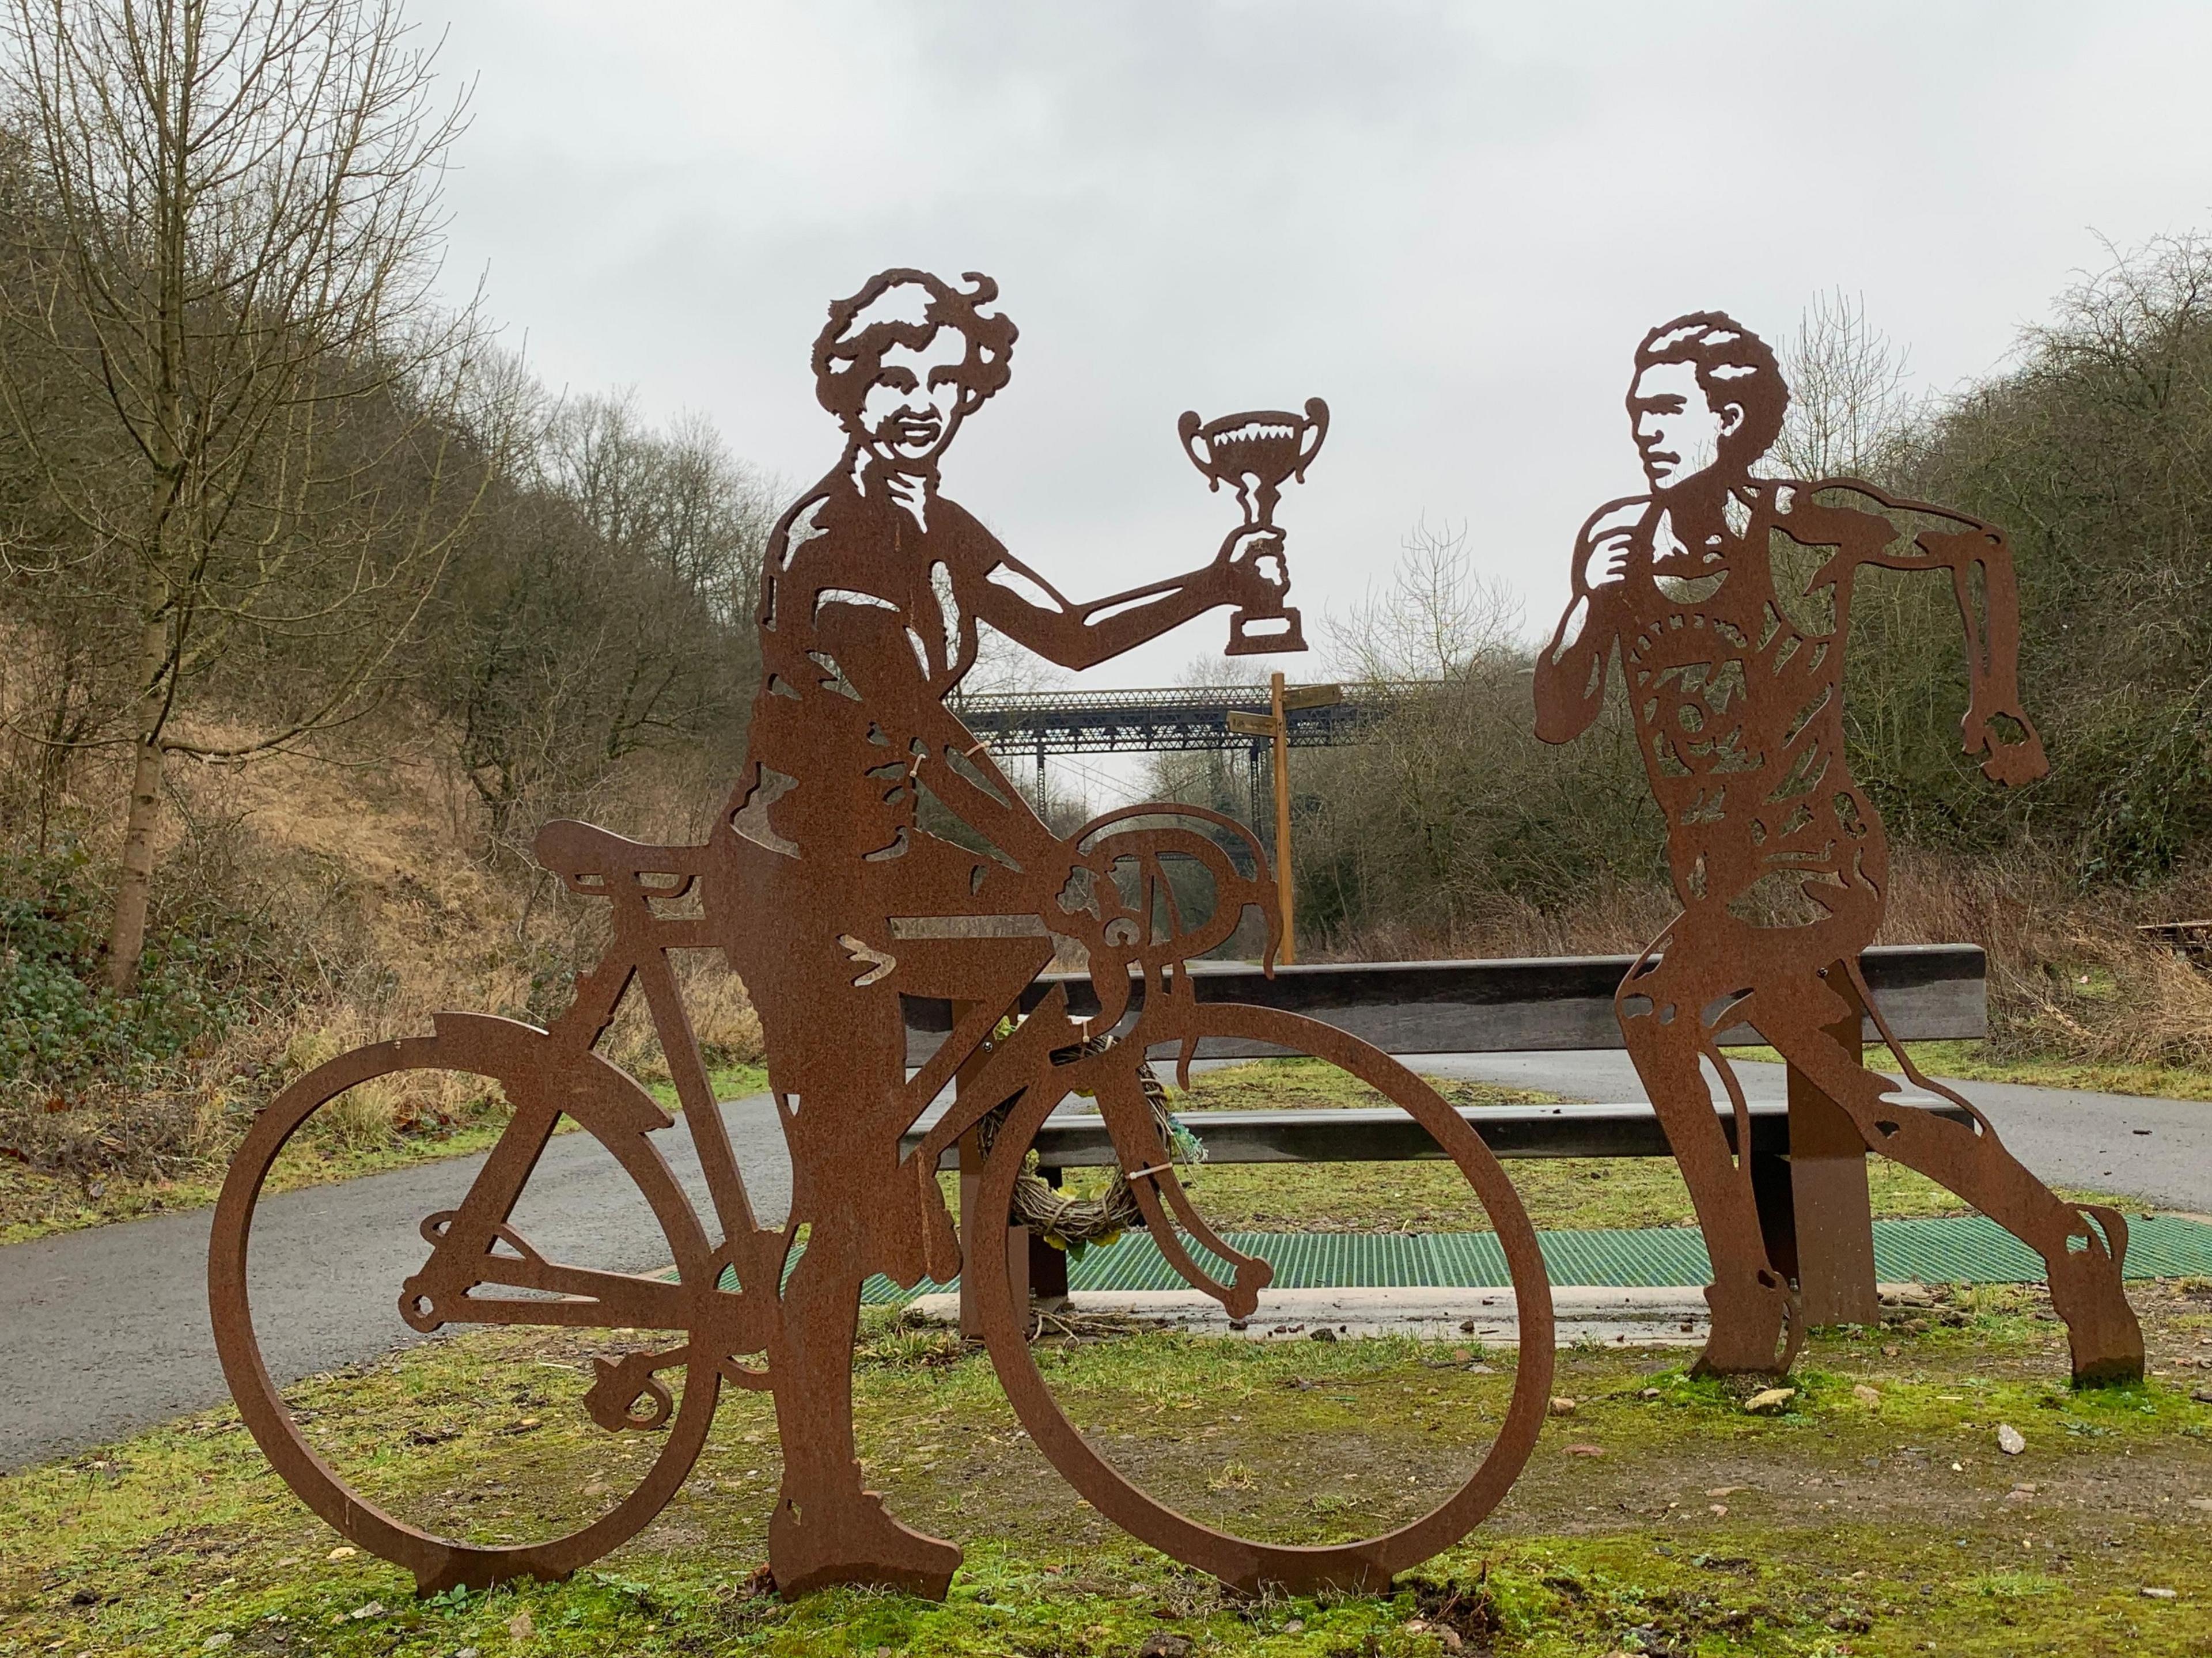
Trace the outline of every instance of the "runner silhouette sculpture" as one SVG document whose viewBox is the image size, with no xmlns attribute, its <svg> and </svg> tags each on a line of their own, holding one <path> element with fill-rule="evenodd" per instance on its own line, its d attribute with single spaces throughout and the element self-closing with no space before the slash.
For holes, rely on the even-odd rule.
<svg viewBox="0 0 2212 1658">
<path fill-rule="evenodd" d="M 1535 668 L 1536 732 L 1553 744 L 1573 740 L 1599 716 L 1617 652 L 1644 768 L 1667 823 L 1670 874 L 1683 910 L 1645 949 L 1619 989 L 1615 1007 L 1626 1044 L 1684 1173 L 1712 1261 L 1711 1331 L 1699 1368 L 1717 1373 L 1787 1370 L 1802 1336 L 1792 1287 L 1767 1258 L 1747 1156 L 1733 1155 L 1700 1066 L 1710 1060 L 1735 1106 L 1737 1147 L 1750 1145 L 1743 1092 L 1716 1039 L 1728 1028 L 1748 1023 L 1846 1113 L 1869 1146 L 1934 1179 L 2012 1231 L 2044 1259 L 2055 1308 L 2068 1324 L 2077 1383 L 2134 1379 L 2142 1372 L 2142 1334 L 2121 1288 L 2126 1226 L 2110 1209 L 2063 1203 L 2004 1149 L 1987 1121 L 1956 1093 L 1925 1079 L 1882 1025 L 1857 963 L 1881 921 L 1889 867 L 1881 820 L 1844 763 L 1844 665 L 1855 578 L 1863 567 L 1942 573 L 1959 597 L 1971 683 L 1964 745 L 1993 781 L 2015 786 L 2044 775 L 2046 759 L 2017 692 L 2018 604 L 2011 553 L 2001 531 L 1957 513 L 1891 497 L 1860 481 L 1792 482 L 1752 475 L 1781 430 L 1789 392 L 1771 350 L 1725 314 L 1704 312 L 1662 324 L 1639 344 L 1626 407 L 1650 490 L 1600 507 L 1577 537 L 1571 604 Z M 1894 1086 L 1828 1032 L 1863 1005 L 1915 1086 L 1967 1107 L 1966 1124 L 1900 1102 Z"/>
</svg>

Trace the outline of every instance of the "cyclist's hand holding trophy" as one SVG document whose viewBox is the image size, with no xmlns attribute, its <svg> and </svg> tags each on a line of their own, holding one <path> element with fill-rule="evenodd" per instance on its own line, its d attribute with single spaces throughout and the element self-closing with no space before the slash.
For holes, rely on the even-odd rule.
<svg viewBox="0 0 2212 1658">
<path fill-rule="evenodd" d="M 1227 654 L 1275 653 L 1305 650 L 1298 611 L 1284 604 L 1290 583 L 1281 535 L 1273 520 L 1284 483 L 1303 480 L 1326 436 L 1328 422 L 1328 404 L 1317 398 L 1308 399 L 1303 416 L 1280 410 L 1245 411 L 1202 422 L 1195 411 L 1186 411 L 1178 423 L 1184 450 L 1216 491 L 1226 482 L 1234 488 L 1244 513 L 1245 524 L 1225 540 L 1219 558 L 1231 574 L 1239 609 L 1232 615 Z"/>
</svg>

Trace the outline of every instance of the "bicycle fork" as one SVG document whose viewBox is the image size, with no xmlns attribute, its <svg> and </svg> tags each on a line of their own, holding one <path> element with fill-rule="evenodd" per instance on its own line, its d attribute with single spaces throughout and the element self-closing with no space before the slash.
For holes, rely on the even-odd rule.
<svg viewBox="0 0 2212 1658">
<path fill-rule="evenodd" d="M 1139 1074 L 1147 1048 L 1141 1026 L 1112 1047 L 1065 1066 L 1054 1062 L 1054 1052 L 1083 1041 L 1084 1028 L 1067 1017 L 1066 987 L 1057 986 L 1009 1037 L 1000 1042 L 974 1089 L 977 1101 L 1001 1102 L 1033 1088 L 1051 1096 L 1045 1114 L 1072 1091 L 1090 1092 L 1096 1099 L 1114 1145 L 1117 1163 L 1158 1248 L 1186 1283 L 1220 1303 L 1231 1319 L 1249 1318 L 1273 1275 L 1271 1263 L 1233 1248 L 1200 1216 L 1174 1170 L 1170 1148 L 1163 1141 Z M 933 1170 L 938 1154 L 988 1108 L 947 1114 L 914 1155 L 925 1170 Z M 1182 1240 L 1184 1232 L 1216 1259 L 1231 1264 L 1231 1281 L 1224 1284 L 1200 1265 Z M 1002 1139 L 998 1155 L 1023 1156 L 1030 1135 Z"/>
</svg>

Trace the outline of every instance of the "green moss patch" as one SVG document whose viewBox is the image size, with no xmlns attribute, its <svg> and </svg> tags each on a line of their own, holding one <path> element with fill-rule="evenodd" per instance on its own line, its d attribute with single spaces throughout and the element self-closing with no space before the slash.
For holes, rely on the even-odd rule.
<svg viewBox="0 0 2212 1658">
<path fill-rule="evenodd" d="M 2171 1285 L 2140 1295 L 2158 1371 L 2143 1387 L 2078 1394 L 2063 1385 L 2063 1333 L 2035 1291 L 1985 1291 L 1949 1300 L 1924 1327 L 1832 1333 L 1815 1339 L 1778 1414 L 1748 1413 L 1752 1382 L 1692 1380 L 1679 1353 L 1564 1352 L 1553 1390 L 1574 1407 L 1551 1418 L 1529 1468 L 1492 1521 L 1387 1596 L 1241 1599 L 1130 1540 L 1073 1497 L 1022 1435 L 984 1359 L 947 1333 L 872 1318 L 858 1371 L 862 1455 L 872 1480 L 909 1521 L 963 1541 L 969 1558 L 947 1603 L 838 1591 L 791 1607 L 762 1591 L 764 1520 L 779 1473 L 767 1400 L 727 1393 L 710 1444 L 678 1500 L 637 1539 L 570 1582 L 417 1601 L 403 1575 L 343 1546 L 277 1481 L 229 1411 L 212 1412 L 98 1453 L 0 1479 L 0 1654 L 459 1654 L 1078 1655 L 1129 1658 L 1154 1637 L 1182 1637 L 1192 1654 L 1417 1658 L 1439 1654 L 1889 1655 L 2165 1654 L 2202 1652 L 2212 1619 L 2211 1406 L 2192 1396 L 2212 1377 L 2212 1298 Z M 1428 1503 L 1479 1454 L 1512 1382 L 1512 1354 L 1404 1340 L 1234 1343 L 1156 1334 L 1045 1343 L 1039 1361 L 1070 1412 L 1125 1469 L 1205 1517 L 1283 1538 L 1349 1535 Z M 520 1523 L 579 1516 L 653 1455 L 654 1436 L 602 1434 L 574 1408 L 575 1339 L 507 1331 L 434 1341 L 363 1370 L 304 1383 L 293 1396 L 327 1455 L 374 1474 L 386 1499 L 445 1511 L 489 1535 Z M 1997 1423 L 2025 1435 L 2022 1455 L 1998 1450 Z"/>
</svg>

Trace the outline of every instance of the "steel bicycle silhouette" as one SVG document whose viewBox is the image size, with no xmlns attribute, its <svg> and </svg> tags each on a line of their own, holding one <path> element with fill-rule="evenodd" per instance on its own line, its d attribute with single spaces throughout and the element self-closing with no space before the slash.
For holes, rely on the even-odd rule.
<svg viewBox="0 0 2212 1658">
<path fill-rule="evenodd" d="M 1243 503 L 1245 522 L 1191 572 L 1084 604 L 1067 600 L 939 489 L 939 463 L 965 420 L 1006 384 L 1015 333 L 988 278 L 889 270 L 835 306 L 812 350 L 817 398 L 846 434 L 837 465 L 786 513 L 770 536 L 759 625 L 764 665 L 742 775 L 704 845 L 648 847 L 573 822 L 548 825 L 536 853 L 574 890 L 612 905 L 612 944 L 547 1030 L 480 1014 L 441 1014 L 434 1035 L 347 1054 L 296 1080 L 255 1123 L 225 1185 L 210 1248 L 210 1294 L 223 1365 L 247 1424 L 293 1489 L 349 1538 L 412 1570 L 422 1590 L 572 1571 L 633 1534 L 669 1501 L 698 1454 L 723 1383 L 773 1394 L 785 1468 L 769 1528 L 770 1570 L 786 1595 L 851 1581 L 943 1595 L 961 1551 L 901 1524 L 863 1485 L 854 1437 L 850 1370 L 865 1280 L 949 1280 L 964 1264 L 933 1173 L 941 1154 L 988 1112 L 999 1120 L 979 1198 L 984 1213 L 1007 1213 L 1028 1148 L 1052 1108 L 1073 1092 L 1094 1096 L 1150 1232 L 1185 1279 L 1239 1317 L 1251 1313 L 1271 1269 L 1218 1236 L 1184 1190 L 1145 1088 L 1147 1050 L 1221 1035 L 1273 1042 L 1336 1064 L 1420 1120 L 1472 1185 L 1504 1243 L 1529 1344 L 1503 1423 L 1476 1469 L 1428 1515 L 1377 1537 L 1312 1547 L 1274 1545 L 1201 1527 L 1122 1475 L 1060 1411 L 1031 1356 L 1002 1249 L 965 1264 L 995 1368 L 1033 1441 L 1095 1508 L 1138 1536 L 1233 1583 L 1370 1588 L 1462 1537 L 1510 1487 L 1540 1430 L 1552 1370 L 1550 1296 L 1532 1228 L 1503 1169 L 1457 1113 L 1399 1061 L 1328 1025 L 1279 1010 L 1198 1003 L 1184 965 L 1259 915 L 1270 962 L 1281 929 L 1273 884 L 1258 841 L 1233 819 L 1181 805 L 1114 812 L 1063 840 L 1042 823 L 945 701 L 975 660 L 979 623 L 1069 669 L 1094 665 L 1215 609 L 1231 608 L 1232 650 L 1299 647 L 1275 510 L 1283 484 L 1304 475 L 1326 432 L 1326 405 L 1181 421 L 1185 452 Z M 247 1241 L 262 1181 L 289 1138 L 348 1088 L 414 1068 L 471 1071 L 500 1083 L 515 1114 L 459 1207 L 425 1218 L 426 1260 L 394 1291 L 409 1326 L 611 1327 L 661 1333 L 665 1345 L 599 1360 L 586 1407 L 606 1431 L 661 1436 L 649 1468 L 603 1515 L 564 1536 L 508 1547 L 428 1534 L 381 1510 L 319 1457 L 285 1406 L 261 1357 L 246 1287 Z M 687 1021 L 668 951 L 719 949 L 756 1002 L 794 1181 L 790 1216 L 777 1226 L 757 1219 Z M 550 1260 L 510 1218 L 562 1115 L 596 1138 L 635 1181 L 666 1237 L 672 1283 Z M 592 1051 L 633 983 L 643 987 L 723 1234 L 714 1242 L 650 1136 L 671 1121 L 636 1084 Z M 1058 937 L 1085 948 L 1102 1014 L 1079 1022 L 1058 990 L 1003 1040 L 993 1031 L 1052 957 Z M 901 995 L 948 996 L 965 1011 L 936 1056 L 908 1079 Z M 903 1158 L 899 1139 L 963 1066 L 960 1102 Z M 991 848 L 980 853 L 922 827 L 926 798 Z M 1110 1045 L 1087 1041 L 1136 1006 L 1133 1023 Z M 1230 1264 L 1227 1282 L 1210 1275 L 1198 1251 Z M 697 914 L 662 913 L 696 895 Z"/>
<path fill-rule="evenodd" d="M 980 623 L 1066 668 L 1091 666 L 1216 609 L 1231 609 L 1233 649 L 1294 648 L 1299 635 L 1274 508 L 1326 434 L 1327 407 L 1181 420 L 1185 452 L 1243 502 L 1245 522 L 1189 573 L 1086 604 L 1067 600 L 940 489 L 939 464 L 963 422 L 1006 384 L 1016 333 L 988 278 L 890 270 L 834 306 L 812 350 L 817 398 L 845 434 L 838 462 L 783 515 L 769 539 L 759 626 L 764 665 L 741 776 L 703 844 L 650 847 L 574 822 L 548 825 L 536 853 L 574 891 L 611 905 L 611 943 L 546 1029 L 481 1013 L 441 1013 L 432 1035 L 358 1048 L 298 1078 L 256 1120 L 226 1179 L 210 1242 L 210 1301 L 225 1374 L 247 1427 L 293 1490 L 349 1539 L 411 1571 L 421 1591 L 569 1573 L 631 1537 L 671 1501 L 700 1453 L 724 1384 L 773 1395 L 784 1469 L 769 1525 L 769 1569 L 786 1596 L 854 1582 L 943 1596 L 961 1551 L 902 1524 L 863 1484 L 854 1439 L 852 1366 L 862 1285 L 878 1272 L 905 1285 L 967 1273 L 994 1368 L 1032 1441 L 1085 1499 L 1134 1535 L 1237 1586 L 1368 1589 L 1455 1542 L 1496 1506 L 1525 1464 L 1542 1425 L 1554 1365 L 1552 1301 L 1534 1234 L 1510 1181 L 1463 1118 L 1401 1062 L 1334 1027 L 1284 1011 L 1198 1001 L 1186 965 L 1258 916 L 1270 963 L 1281 931 L 1274 884 L 1258 841 L 1233 819 L 1182 805 L 1128 808 L 1060 837 L 1040 820 L 946 702 L 975 660 Z M 996 1129 L 975 1196 L 980 1216 L 1005 1215 L 1044 1119 L 1071 1093 L 1094 1096 L 1148 1232 L 1182 1278 L 1237 1317 L 1253 1313 L 1271 1268 L 1221 1238 L 1185 1188 L 1146 1088 L 1147 1054 L 1172 1049 L 1184 1067 L 1206 1037 L 1267 1042 L 1335 1065 L 1412 1114 L 1465 1177 L 1504 1247 L 1522 1335 L 1509 1404 L 1477 1467 L 1426 1515 L 1371 1538 L 1296 1546 L 1229 1534 L 1189 1519 L 1112 1463 L 1060 1410 L 1036 1363 L 1004 1248 L 965 1261 L 934 1175 L 939 1157 L 988 1115 Z M 658 1448 L 594 1517 L 559 1535 L 520 1544 L 431 1534 L 385 1511 L 318 1454 L 268 1371 L 248 1291 L 249 1242 L 264 1183 L 288 1140 L 347 1090 L 415 1070 L 471 1072 L 501 1087 L 514 1115 L 459 1205 L 422 1220 L 423 1260 L 391 1290 L 411 1328 L 621 1329 L 652 1338 L 596 1357 L 584 1408 L 609 1436 L 647 1435 Z M 758 1007 L 794 1188 L 785 1220 L 757 1215 L 686 1015 L 670 951 L 720 951 Z M 562 1117 L 592 1137 L 633 1180 L 663 1235 L 672 1275 L 607 1272 L 549 1258 L 513 1222 L 517 1204 Z M 1715 1360 L 1773 1368 L 1778 1300 L 1735 1231 L 1727 1181 L 1686 1127 L 1670 1045 L 1637 1047 L 1716 1245 Z M 1583 582 L 1589 622 L 1545 659 L 1542 730 L 1562 738 L 1593 714 L 1613 639 L 1634 639 L 1638 665 L 1676 630 L 1623 586 Z M 652 1136 L 673 1121 L 638 1084 L 593 1050 L 634 987 L 649 1006 L 714 1211 L 710 1231 Z M 1003 1036 L 998 1031 L 1064 938 L 1083 947 L 1101 1011 L 1079 1021 L 1059 987 Z M 1633 994 L 1687 999 L 1699 951 L 1735 935 L 1691 926 L 1693 908 Z M 1818 972 L 1756 975 L 1753 1022 L 1832 1018 Z M 910 1078 L 901 997 L 946 998 L 957 1013 L 950 1038 Z M 1627 584 L 1656 523 L 1692 523 L 1687 495 L 1674 517 L 1644 502 L 1621 556 Z M 957 1102 L 905 1157 L 900 1139 L 958 1072 Z M 2106 1282 L 2082 1267 L 2063 1309 L 2081 1333 Z M 1863 938 L 1814 926 L 1815 968 L 1850 960 Z M 1836 878 L 1879 888 L 1878 839 L 1871 853 Z M 2116 1230 L 2105 1267 L 2125 1327 Z M 1638 682 L 1692 684 L 1669 657 Z M 2008 655 L 1990 714 L 2010 714 Z"/>
</svg>

